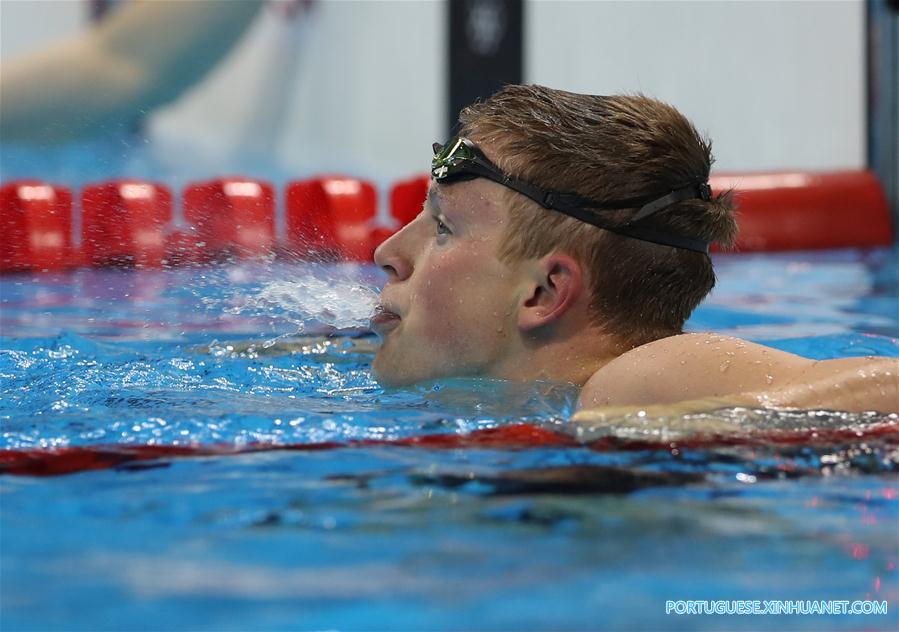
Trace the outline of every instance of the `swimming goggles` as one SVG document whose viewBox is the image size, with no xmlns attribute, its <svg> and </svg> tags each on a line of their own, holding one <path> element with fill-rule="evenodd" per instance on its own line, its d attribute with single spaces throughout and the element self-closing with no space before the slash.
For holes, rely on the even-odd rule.
<svg viewBox="0 0 899 632">
<path fill-rule="evenodd" d="M 457 137 L 443 145 L 437 143 L 433 144 L 434 155 L 431 166 L 431 177 L 440 184 L 483 177 L 521 193 L 544 207 L 617 234 L 654 243 L 705 253 L 709 253 L 709 242 L 694 239 L 634 224 L 639 221 L 677 202 L 696 198 L 708 201 L 712 199 L 711 188 L 707 182 L 693 183 L 660 196 L 656 194 L 618 200 L 596 201 L 573 194 L 545 190 L 525 181 L 507 175 L 494 165 L 472 141 L 463 137 Z M 606 221 L 593 211 L 629 209 L 639 207 L 638 212 L 625 224 L 616 226 Z"/>
</svg>

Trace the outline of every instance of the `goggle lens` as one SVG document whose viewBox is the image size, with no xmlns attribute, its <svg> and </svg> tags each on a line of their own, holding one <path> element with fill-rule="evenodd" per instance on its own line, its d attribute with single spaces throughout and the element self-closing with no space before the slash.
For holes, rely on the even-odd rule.
<svg viewBox="0 0 899 632">
<path fill-rule="evenodd" d="M 433 143 L 434 157 L 432 160 L 431 171 L 432 177 L 439 181 L 444 180 L 455 172 L 457 167 L 461 165 L 466 161 L 470 161 L 476 159 L 470 148 L 465 144 L 463 138 L 455 138 L 444 145 L 437 143 Z"/>
</svg>

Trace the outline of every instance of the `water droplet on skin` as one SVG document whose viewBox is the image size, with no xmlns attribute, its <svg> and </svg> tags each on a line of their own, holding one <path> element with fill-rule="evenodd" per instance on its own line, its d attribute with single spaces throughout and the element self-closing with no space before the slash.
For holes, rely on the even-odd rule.
<svg viewBox="0 0 899 632">
<path fill-rule="evenodd" d="M 768 385 L 772 384 L 774 380 L 774 376 L 769 374 L 766 374 L 766 382 Z"/>
<path fill-rule="evenodd" d="M 726 361 L 720 365 L 719 368 L 719 372 L 723 373 L 723 372 L 727 371 L 731 364 L 731 362 L 730 361 Z"/>
</svg>

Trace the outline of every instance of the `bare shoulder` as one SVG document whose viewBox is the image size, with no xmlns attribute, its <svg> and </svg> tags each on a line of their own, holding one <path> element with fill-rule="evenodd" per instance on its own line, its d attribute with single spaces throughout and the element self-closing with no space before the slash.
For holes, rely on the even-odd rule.
<svg viewBox="0 0 899 632">
<path fill-rule="evenodd" d="M 720 398 L 742 405 L 757 405 L 763 407 L 819 408 L 848 411 L 899 412 L 899 357 L 854 357 L 817 361 L 736 338 L 712 334 L 684 334 L 663 339 L 638 347 L 620 356 L 599 370 L 585 383 L 579 402 L 580 409 L 613 406 L 647 406 Z"/>
<path fill-rule="evenodd" d="M 583 388 L 580 401 L 581 407 L 661 404 L 761 390 L 773 387 L 814 364 L 813 360 L 732 337 L 708 333 L 695 333 L 668 337 L 632 349 L 606 365 L 590 378 Z"/>
</svg>

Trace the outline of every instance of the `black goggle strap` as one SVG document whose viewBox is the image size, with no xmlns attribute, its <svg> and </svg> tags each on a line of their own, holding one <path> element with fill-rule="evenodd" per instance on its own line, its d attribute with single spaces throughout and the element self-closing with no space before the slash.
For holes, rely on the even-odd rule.
<svg viewBox="0 0 899 632">
<path fill-rule="evenodd" d="M 547 207 L 612 232 L 650 242 L 708 254 L 710 242 L 694 239 L 635 224 L 640 220 L 677 202 L 697 198 L 708 201 L 712 199 L 711 189 L 707 183 L 699 184 L 694 183 L 660 197 L 652 196 L 605 202 L 600 206 L 589 200 L 583 200 L 582 204 L 569 206 L 568 200 L 549 200 L 554 203 Z M 584 207 L 602 210 L 611 210 L 641 206 L 638 211 L 626 224 L 615 226 L 610 225 L 600 219 L 593 213 L 584 212 Z"/>
<path fill-rule="evenodd" d="M 654 243 L 708 254 L 710 244 L 706 241 L 698 240 L 657 230 L 644 226 L 636 225 L 631 222 L 621 225 L 615 226 L 603 220 L 594 213 L 588 212 L 582 207 L 563 207 L 555 205 L 549 208 L 584 222 L 620 235 Z"/>
<path fill-rule="evenodd" d="M 683 200 L 698 198 L 708 201 L 713 197 L 708 183 L 694 183 L 668 193 L 660 197 L 656 195 L 598 202 L 573 194 L 549 192 L 524 181 L 506 175 L 483 155 L 477 147 L 467 139 L 457 138 L 445 147 L 435 142 L 433 146 L 435 157 L 432 164 L 432 177 L 439 182 L 455 181 L 479 177 L 483 177 L 521 193 L 545 208 L 557 211 L 584 222 L 620 235 L 660 244 L 708 254 L 710 242 L 684 237 L 642 226 L 634 225 L 634 223 L 670 205 Z M 616 226 L 610 224 L 585 209 L 606 210 L 617 210 L 635 207 L 640 207 L 637 213 L 625 224 Z"/>
</svg>

